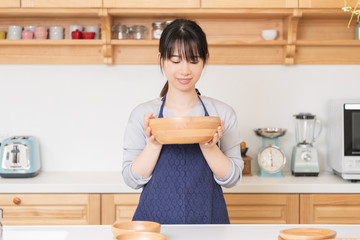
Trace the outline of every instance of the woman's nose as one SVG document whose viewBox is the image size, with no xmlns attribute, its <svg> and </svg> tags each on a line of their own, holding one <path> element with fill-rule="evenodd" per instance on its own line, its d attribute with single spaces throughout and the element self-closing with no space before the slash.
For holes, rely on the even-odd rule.
<svg viewBox="0 0 360 240">
<path fill-rule="evenodd" d="M 181 65 L 181 74 L 185 75 L 189 75 L 191 73 L 190 64 L 189 62 L 183 61 Z"/>
</svg>

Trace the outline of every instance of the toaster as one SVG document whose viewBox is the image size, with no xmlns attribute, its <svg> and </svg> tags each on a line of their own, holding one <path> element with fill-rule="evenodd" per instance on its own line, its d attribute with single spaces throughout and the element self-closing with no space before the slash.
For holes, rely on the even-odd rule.
<svg viewBox="0 0 360 240">
<path fill-rule="evenodd" d="M 6 178 L 21 178 L 34 177 L 39 173 L 40 169 L 40 160 L 39 143 L 36 137 L 30 136 L 14 136 L 6 139 L 2 141 L 1 145 L 0 154 L 0 176 Z"/>
</svg>

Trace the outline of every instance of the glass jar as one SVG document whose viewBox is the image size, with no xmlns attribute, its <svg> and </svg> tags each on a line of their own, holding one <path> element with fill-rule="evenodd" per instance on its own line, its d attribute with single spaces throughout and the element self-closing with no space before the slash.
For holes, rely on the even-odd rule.
<svg viewBox="0 0 360 240">
<path fill-rule="evenodd" d="M 360 40 L 360 22 L 357 22 L 356 31 L 356 40 Z"/>
<path fill-rule="evenodd" d="M 162 33 L 164 28 L 164 23 L 162 22 L 156 22 L 152 23 L 152 39 L 160 39 Z"/>
<path fill-rule="evenodd" d="M 129 39 L 129 30 L 127 26 L 125 25 L 115 25 L 113 26 L 112 27 L 112 39 Z"/>
<path fill-rule="evenodd" d="M 130 28 L 130 38 L 133 39 L 139 40 L 144 39 L 146 39 L 147 35 L 147 30 L 145 26 L 143 25 L 135 25 L 131 27 Z"/>
</svg>

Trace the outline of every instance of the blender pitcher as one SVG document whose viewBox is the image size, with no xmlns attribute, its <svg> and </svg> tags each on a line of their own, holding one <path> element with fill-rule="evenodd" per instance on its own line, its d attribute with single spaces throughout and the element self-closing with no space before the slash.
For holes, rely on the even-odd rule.
<svg viewBox="0 0 360 240">
<path fill-rule="evenodd" d="M 311 113 L 300 113 L 294 116 L 296 120 L 295 121 L 295 127 L 296 139 L 297 145 L 312 145 L 312 143 L 316 141 L 322 130 L 322 125 L 320 120 L 316 119 L 316 115 L 312 115 Z M 315 130 L 317 124 L 318 128 L 316 136 L 315 135 Z"/>
</svg>

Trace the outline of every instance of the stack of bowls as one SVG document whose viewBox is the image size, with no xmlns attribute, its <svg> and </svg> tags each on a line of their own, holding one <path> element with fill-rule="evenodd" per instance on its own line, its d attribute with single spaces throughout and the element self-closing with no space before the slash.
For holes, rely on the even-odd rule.
<svg viewBox="0 0 360 240">
<path fill-rule="evenodd" d="M 149 221 L 133 221 L 129 222 L 117 222 L 112 225 L 112 232 L 114 236 L 114 240 L 134 240 L 138 239 L 145 240 L 166 240 L 166 236 L 165 235 L 160 233 L 161 227 L 162 226 L 158 223 Z"/>
<path fill-rule="evenodd" d="M 288 229 L 282 230 L 280 231 L 278 239 L 281 240 L 317 240 L 330 239 L 334 239 L 336 236 L 337 232 L 329 229 L 311 228 L 291 228 L 293 229 Z"/>
</svg>

